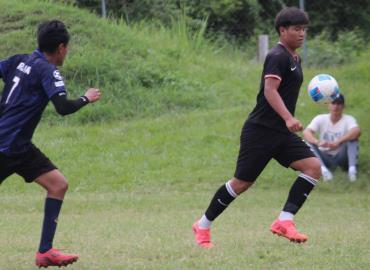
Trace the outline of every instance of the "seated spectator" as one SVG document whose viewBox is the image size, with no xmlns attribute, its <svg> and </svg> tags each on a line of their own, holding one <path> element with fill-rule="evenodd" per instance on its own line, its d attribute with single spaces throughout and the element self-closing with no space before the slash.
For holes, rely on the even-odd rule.
<svg viewBox="0 0 370 270">
<path fill-rule="evenodd" d="M 324 181 L 329 181 L 333 179 L 332 170 L 339 166 L 344 170 L 348 171 L 348 176 L 350 181 L 353 182 L 357 180 L 357 167 L 359 147 L 358 140 L 360 136 L 360 129 L 355 118 L 349 115 L 343 114 L 343 111 L 345 107 L 345 101 L 344 97 L 341 93 L 340 96 L 331 103 L 329 105 L 329 114 L 322 114 L 315 117 L 303 132 L 303 136 L 321 162 L 321 168 Z"/>
</svg>

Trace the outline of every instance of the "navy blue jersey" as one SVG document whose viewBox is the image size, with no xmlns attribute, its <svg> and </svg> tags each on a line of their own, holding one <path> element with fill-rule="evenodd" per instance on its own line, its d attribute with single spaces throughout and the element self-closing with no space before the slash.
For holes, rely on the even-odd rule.
<svg viewBox="0 0 370 270">
<path fill-rule="evenodd" d="M 298 55 L 293 56 L 283 45 L 279 43 L 273 48 L 270 51 L 266 57 L 261 78 L 260 89 L 257 98 L 257 103 L 254 109 L 249 116 L 248 121 L 250 122 L 268 127 L 278 131 L 289 132 L 284 120 L 278 115 L 265 98 L 264 93 L 265 78 L 273 77 L 281 81 L 278 89 L 277 90 L 289 112 L 294 116 L 295 110 L 300 88 L 303 81 L 303 74 L 301 66 L 301 61 Z"/>
<path fill-rule="evenodd" d="M 56 94 L 62 92 L 66 92 L 63 79 L 55 65 L 49 63 L 43 54 L 38 49 L 31 54 L 16 55 L 4 60 L 0 61 L 0 76 L 4 82 L 4 87 L 1 98 L 0 105 L 0 152 L 10 155 L 22 153 L 30 147 L 33 134 L 41 118 L 43 112 L 51 97 Z"/>
</svg>

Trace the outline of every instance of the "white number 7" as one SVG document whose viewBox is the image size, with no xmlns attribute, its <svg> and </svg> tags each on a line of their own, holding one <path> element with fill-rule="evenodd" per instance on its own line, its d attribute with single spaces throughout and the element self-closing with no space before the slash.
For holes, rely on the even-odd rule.
<svg viewBox="0 0 370 270">
<path fill-rule="evenodd" d="M 18 86 L 20 79 L 19 77 L 15 76 L 13 79 L 14 84 L 13 85 L 5 102 L 5 104 L 8 104 L 10 98 L 16 87 Z"/>
</svg>

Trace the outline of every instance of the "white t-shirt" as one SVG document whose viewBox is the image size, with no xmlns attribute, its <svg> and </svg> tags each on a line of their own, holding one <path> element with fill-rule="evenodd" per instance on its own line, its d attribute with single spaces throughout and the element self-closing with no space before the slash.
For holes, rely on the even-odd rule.
<svg viewBox="0 0 370 270">
<path fill-rule="evenodd" d="M 334 125 L 330 119 L 330 114 L 321 114 L 316 116 L 307 127 L 309 129 L 313 131 L 319 135 L 319 139 L 323 141 L 332 142 L 345 135 L 351 129 L 358 126 L 355 118 L 349 115 L 343 114 L 341 119 L 336 123 Z M 329 150 L 328 148 L 324 148 L 320 147 L 320 150 L 325 151 L 329 154 L 334 155 L 338 153 L 339 149 Z"/>
</svg>

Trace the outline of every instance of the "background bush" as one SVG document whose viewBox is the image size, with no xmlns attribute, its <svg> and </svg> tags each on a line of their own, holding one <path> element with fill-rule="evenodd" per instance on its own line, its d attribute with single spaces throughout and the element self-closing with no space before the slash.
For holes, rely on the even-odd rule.
<svg viewBox="0 0 370 270">
<path fill-rule="evenodd" d="M 137 22 L 143 20 L 150 20 L 159 21 L 167 26 L 171 24 L 171 18 L 176 17 L 183 12 L 188 17 L 194 25 L 208 17 L 207 34 L 212 35 L 221 33 L 231 40 L 247 40 L 259 33 L 269 33 L 273 24 L 275 16 L 280 9 L 285 6 L 299 6 L 299 0 L 106 0 L 108 15 L 118 18 L 124 18 L 127 23 Z M 356 29 L 367 34 L 370 30 L 370 0 L 358 0 L 354 1 L 340 0 L 321 0 L 311 1 L 305 0 L 305 9 L 308 13 L 311 19 L 309 35 L 312 37 L 324 31 L 329 34 L 330 40 L 336 40 L 341 32 L 351 31 Z M 63 0 L 67 2 L 90 9 L 99 14 L 101 13 L 101 0 Z"/>
</svg>

